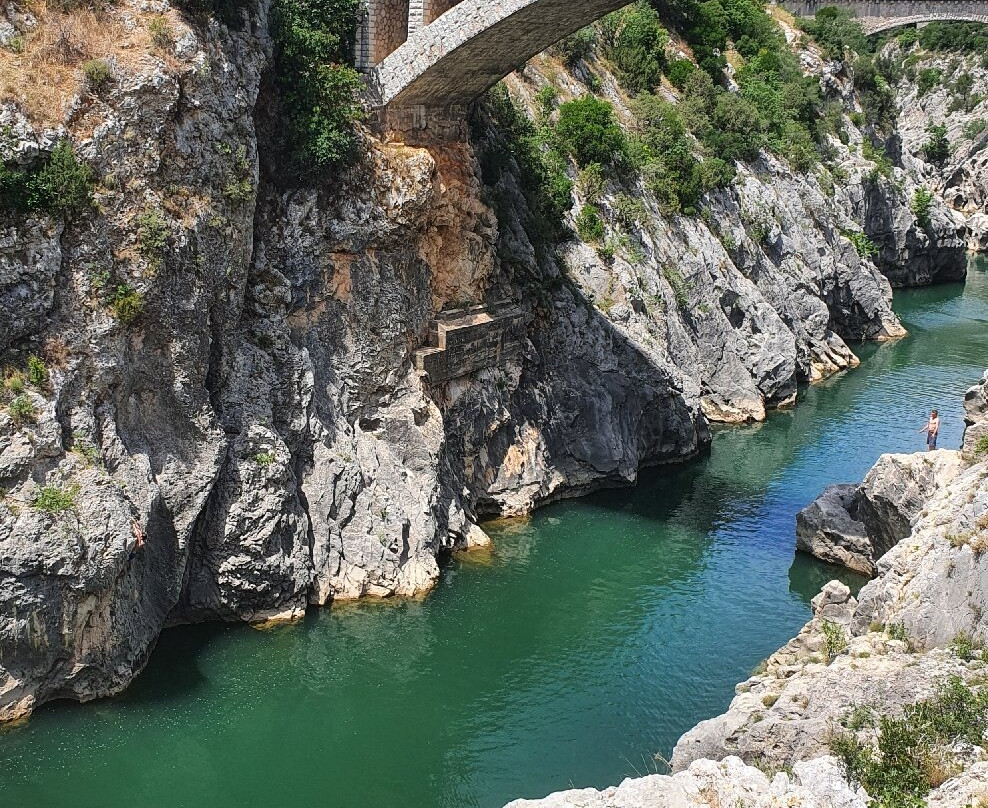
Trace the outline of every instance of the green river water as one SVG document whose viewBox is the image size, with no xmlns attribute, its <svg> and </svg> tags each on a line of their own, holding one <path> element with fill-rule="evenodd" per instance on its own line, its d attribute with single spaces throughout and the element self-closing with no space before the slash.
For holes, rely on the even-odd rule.
<svg viewBox="0 0 988 808">
<path fill-rule="evenodd" d="M 437 589 L 424 600 L 358 604 L 311 612 L 302 623 L 261 632 L 242 625 L 198 625 L 165 632 L 144 674 L 119 698 L 86 704 L 51 703 L 21 725 L 0 731 L 0 807 L 9 808 L 333 807 L 497 808 L 510 799 L 575 786 L 603 786 L 654 769 L 653 754 L 668 755 L 680 733 L 729 705 L 735 683 L 797 631 L 809 616 L 809 600 L 830 577 L 863 582 L 794 552 L 794 514 L 830 482 L 859 480 L 881 452 L 922 449 L 919 429 L 932 405 L 943 414 L 941 447 L 957 447 L 962 429 L 962 393 L 988 366 L 988 263 L 980 262 L 965 284 L 896 292 L 896 307 L 911 336 L 892 345 L 857 345 L 862 366 L 801 392 L 799 405 L 754 427 L 717 429 L 709 455 L 679 467 L 650 471 L 634 489 L 608 491 L 544 508 L 529 520 L 487 525 L 496 543 L 492 554 L 451 560 Z"/>
</svg>

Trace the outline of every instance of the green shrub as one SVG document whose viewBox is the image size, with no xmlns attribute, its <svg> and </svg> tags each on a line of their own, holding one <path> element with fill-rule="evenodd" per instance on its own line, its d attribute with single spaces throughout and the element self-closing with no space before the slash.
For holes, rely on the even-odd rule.
<svg viewBox="0 0 988 808">
<path fill-rule="evenodd" d="M 20 371 L 11 369 L 6 369 L 3 384 L 5 391 L 16 396 L 24 393 L 26 386 L 24 375 Z"/>
<path fill-rule="evenodd" d="M 103 59 L 95 59 L 87 61 L 82 64 L 82 69 L 83 75 L 91 92 L 98 93 L 108 85 L 112 79 L 112 72 L 107 61 Z"/>
<path fill-rule="evenodd" d="M 681 58 L 671 61 L 666 70 L 666 74 L 672 84 L 679 89 L 683 89 L 691 75 L 696 71 L 696 67 L 690 60 Z"/>
<path fill-rule="evenodd" d="M 581 239 L 587 242 L 600 242 L 603 238 L 605 234 L 605 229 L 604 224 L 596 208 L 591 205 L 583 205 L 576 218 L 576 226 L 577 232 Z"/>
<path fill-rule="evenodd" d="M 861 258 L 868 258 L 878 254 L 879 250 L 872 240 L 864 233 L 858 231 L 843 231 L 843 235 L 849 239 Z"/>
<path fill-rule="evenodd" d="M 904 642 L 908 644 L 911 642 L 903 622 L 893 623 L 887 625 L 886 632 L 890 639 Z"/>
<path fill-rule="evenodd" d="M 34 494 L 32 500 L 32 507 L 38 510 L 54 514 L 59 514 L 74 510 L 76 506 L 76 500 L 79 490 L 79 486 L 75 484 L 64 487 L 53 484 L 49 484 L 39 488 Z"/>
<path fill-rule="evenodd" d="M 274 0 L 272 7 L 272 32 L 276 45 L 277 76 L 289 143 L 296 155 L 298 168 L 307 170 L 311 167 L 319 170 L 350 161 L 355 156 L 356 134 L 354 125 L 364 114 L 356 95 L 363 86 L 360 75 L 346 64 L 357 23 L 358 0 Z"/>
<path fill-rule="evenodd" d="M 45 386 L 48 378 L 48 370 L 43 360 L 35 354 L 31 354 L 28 358 L 27 363 L 27 377 L 30 384 L 36 388 L 41 388 Z"/>
<path fill-rule="evenodd" d="M 982 119 L 974 119 L 966 123 L 963 128 L 963 134 L 966 139 L 974 140 L 982 134 L 988 127 L 988 120 Z"/>
<path fill-rule="evenodd" d="M 627 230 L 644 223 L 648 217 L 648 213 L 642 200 L 638 197 L 620 193 L 615 199 L 614 204 L 615 214 L 619 223 Z"/>
<path fill-rule="evenodd" d="M 141 293 L 124 283 L 116 286 L 111 293 L 108 304 L 114 316 L 124 325 L 128 325 L 134 322 L 143 312 L 144 304 L 144 299 Z"/>
<path fill-rule="evenodd" d="M 34 422 L 36 414 L 35 408 L 31 399 L 25 394 L 21 394 L 14 398 L 8 406 L 8 412 L 14 424 L 19 426 L 29 423 Z"/>
<path fill-rule="evenodd" d="M 929 136 L 922 148 L 927 161 L 941 168 L 950 157 L 950 144 L 946 136 L 947 130 L 944 124 L 929 124 L 926 131 Z"/>
<path fill-rule="evenodd" d="M 868 41 L 860 24 L 855 18 L 853 12 L 831 6 L 817 11 L 813 19 L 801 22 L 801 27 L 821 46 L 828 57 L 839 60 L 845 58 L 848 53 L 862 54 L 868 52 Z"/>
<path fill-rule="evenodd" d="M 546 240 L 557 240 L 564 233 L 563 216 L 571 208 L 573 183 L 567 175 L 565 162 L 549 141 L 550 130 L 545 127 L 538 129 L 519 107 L 513 103 L 504 85 L 500 82 L 488 92 L 484 108 L 488 111 L 493 125 L 503 141 L 492 146 L 486 144 L 481 153 L 481 167 L 486 185 L 492 188 L 498 186 L 501 176 L 509 170 L 511 160 L 517 167 L 517 178 L 540 237 Z"/>
<path fill-rule="evenodd" d="M 822 630 L 828 658 L 832 660 L 843 651 L 847 648 L 848 641 L 844 630 L 839 624 L 825 620 L 822 623 Z"/>
<path fill-rule="evenodd" d="M 931 216 L 930 212 L 932 203 L 934 198 L 932 192 L 925 188 L 921 187 L 916 189 L 912 200 L 909 207 L 916 218 L 918 224 L 924 229 L 928 229 L 931 225 Z"/>
<path fill-rule="evenodd" d="M 665 279 L 669 284 L 673 292 L 676 303 L 679 309 L 685 311 L 689 303 L 688 290 L 687 284 L 680 270 L 674 265 L 667 264 L 662 266 L 662 272 Z"/>
<path fill-rule="evenodd" d="M 917 93 L 918 97 L 922 97 L 928 94 L 935 89 L 941 86 L 943 77 L 943 71 L 938 68 L 925 68 L 919 71 L 917 82 Z"/>
<path fill-rule="evenodd" d="M 157 15 L 150 20 L 148 24 L 148 31 L 154 46 L 163 49 L 170 49 L 174 44 L 174 37 L 171 30 L 163 16 Z"/>
<path fill-rule="evenodd" d="M 168 225 L 162 214 L 156 207 L 148 206 L 136 219 L 138 230 L 137 239 L 138 251 L 152 269 L 156 271 L 160 269 L 164 258 L 169 230 Z"/>
<path fill-rule="evenodd" d="M 665 50 L 669 40 L 668 34 L 661 24 L 658 14 L 653 7 L 643 0 L 615 13 L 616 27 L 609 46 L 606 51 L 607 58 L 614 64 L 619 81 L 630 92 L 634 94 L 655 89 L 659 84 L 666 61 Z"/>
<path fill-rule="evenodd" d="M 585 95 L 560 105 L 556 134 L 560 144 L 581 167 L 594 163 L 611 166 L 623 158 L 627 146 L 624 132 L 618 124 L 610 104 L 591 95 Z"/>
<path fill-rule="evenodd" d="M 592 54 L 596 43 L 597 35 L 595 30 L 591 27 L 585 27 L 562 39 L 553 46 L 552 50 L 571 68 Z"/>
<path fill-rule="evenodd" d="M 967 661 L 980 657 L 982 648 L 970 635 L 962 631 L 957 634 L 951 642 L 950 646 L 955 655 L 962 660 Z"/>
<path fill-rule="evenodd" d="M 919 31 L 915 28 L 906 28 L 898 34 L 897 39 L 898 44 L 904 49 L 907 49 L 914 45 L 919 39 Z"/>
<path fill-rule="evenodd" d="M 0 163 L 0 210 L 16 212 L 42 212 L 54 215 L 70 215 L 90 206 L 93 177 L 91 169 L 78 161 L 70 143 L 66 139 L 57 143 L 43 165 L 29 169 L 8 167 Z"/>
<path fill-rule="evenodd" d="M 864 743 L 851 733 L 838 733 L 829 740 L 830 749 L 839 759 L 849 784 L 862 786 L 873 800 L 874 808 L 910 808 L 923 805 L 923 799 L 934 785 L 938 785 L 950 764 L 953 746 L 961 741 L 978 747 L 985 743 L 985 732 L 988 727 L 988 691 L 975 692 L 955 676 L 939 687 L 934 697 L 905 707 L 901 718 L 881 717 L 878 737 L 874 743 Z"/>
<path fill-rule="evenodd" d="M 988 454 L 988 435 L 982 435 L 975 440 L 974 447 L 974 452 L 978 455 Z"/>
<path fill-rule="evenodd" d="M 535 97 L 536 108 L 540 116 L 544 119 L 548 119 L 551 115 L 554 109 L 559 94 L 557 88 L 551 84 L 543 86 L 536 94 Z"/>
<path fill-rule="evenodd" d="M 975 23 L 963 23 L 933 22 L 917 31 L 919 43 L 923 49 L 930 51 L 943 51 L 975 54 L 982 55 L 988 52 L 988 33 L 984 25 Z"/>
<path fill-rule="evenodd" d="M 253 459 L 256 464 L 260 466 L 265 467 L 272 465 L 276 460 L 276 455 L 272 452 L 259 452 L 253 455 Z"/>
</svg>

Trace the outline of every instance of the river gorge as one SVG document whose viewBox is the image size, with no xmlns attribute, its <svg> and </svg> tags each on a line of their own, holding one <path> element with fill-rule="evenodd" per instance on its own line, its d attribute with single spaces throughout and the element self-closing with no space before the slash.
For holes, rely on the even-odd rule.
<svg viewBox="0 0 988 808">
<path fill-rule="evenodd" d="M 485 523 L 494 546 L 455 557 L 445 565 L 438 589 L 421 599 L 345 605 L 310 612 L 300 624 L 265 629 L 210 624 L 166 630 L 143 674 L 122 696 L 92 705 L 47 705 L 22 724 L 0 729 L 0 803 L 12 806 L 88 806 L 277 805 L 284 801 L 351 806 L 394 803 L 414 808 L 499 807 L 509 800 L 576 786 L 603 786 L 657 769 L 683 731 L 726 708 L 737 682 L 799 629 L 809 616 L 809 600 L 835 576 L 856 590 L 865 579 L 794 552 L 794 515 L 829 483 L 858 480 L 882 452 L 917 450 L 928 407 L 939 406 L 944 424 L 940 446 L 956 447 L 962 434 L 962 393 L 988 364 L 988 261 L 972 258 L 966 283 L 897 291 L 894 306 L 910 335 L 893 343 L 854 345 L 862 365 L 801 391 L 799 406 L 772 414 L 762 425 L 717 428 L 708 454 L 679 466 L 647 472 L 635 488 L 610 490 L 549 506 L 524 519 Z"/>
</svg>

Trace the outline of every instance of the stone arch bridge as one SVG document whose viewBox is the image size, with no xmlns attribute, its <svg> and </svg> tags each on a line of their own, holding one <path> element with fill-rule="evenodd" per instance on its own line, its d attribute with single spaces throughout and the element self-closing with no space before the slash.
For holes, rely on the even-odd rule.
<svg viewBox="0 0 988 808">
<path fill-rule="evenodd" d="M 852 11 L 858 19 L 867 34 L 872 35 L 880 32 L 910 25 L 920 25 L 937 21 L 975 22 L 988 24 L 988 0 L 940 0 L 936 2 L 929 0 L 784 0 L 780 4 L 797 16 L 813 16 L 819 9 L 829 6 L 834 6 Z"/>
<path fill-rule="evenodd" d="M 432 0 L 368 0 L 356 46 L 357 66 L 368 74 L 369 100 L 375 109 L 399 110 L 454 109 L 467 104 L 503 77 L 558 40 L 627 4 L 627 0 Z M 810 16 L 822 7 L 834 5 L 854 11 L 870 33 L 906 24 L 942 20 L 974 20 L 988 23 L 988 0 L 783 0 L 782 5 L 797 15 Z"/>
</svg>

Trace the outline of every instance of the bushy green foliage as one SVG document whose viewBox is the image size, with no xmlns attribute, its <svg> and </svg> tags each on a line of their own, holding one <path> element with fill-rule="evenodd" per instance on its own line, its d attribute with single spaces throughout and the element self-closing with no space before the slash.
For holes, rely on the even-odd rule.
<svg viewBox="0 0 988 808">
<path fill-rule="evenodd" d="M 0 164 L 0 211 L 23 212 L 43 212 L 55 215 L 70 215 L 90 206 L 93 181 L 92 169 L 78 160 L 70 143 L 63 139 L 53 149 L 47 160 L 41 166 L 29 169 L 13 168 Z"/>
<path fill-rule="evenodd" d="M 498 84 L 487 93 L 485 107 L 489 111 L 492 122 L 504 140 L 504 147 L 486 151 L 482 163 L 485 181 L 490 186 L 496 185 L 508 158 L 516 163 L 522 191 L 542 237 L 549 240 L 557 239 L 563 232 L 562 218 L 572 205 L 572 182 L 566 174 L 564 161 L 550 140 L 551 131 L 537 129 L 529 118 L 512 101 L 503 84 Z"/>
<path fill-rule="evenodd" d="M 983 55 L 988 53 L 988 27 L 978 23 L 948 22 L 933 22 L 918 30 L 917 35 L 920 46 L 925 50 L 934 51 L 949 51 Z"/>
<path fill-rule="evenodd" d="M 151 37 L 152 43 L 155 47 L 167 50 L 171 48 L 174 44 L 174 36 L 164 17 L 160 15 L 156 15 L 148 22 L 148 31 Z"/>
<path fill-rule="evenodd" d="M 677 305 L 680 310 L 685 310 L 689 304 L 688 289 L 687 284 L 680 270 L 674 265 L 667 264 L 662 267 L 662 272 L 665 279 L 669 284 L 673 292 Z"/>
<path fill-rule="evenodd" d="M 621 161 L 626 151 L 626 139 L 623 131 L 616 121 L 612 106 L 607 102 L 589 94 L 560 105 L 558 122 L 556 126 L 556 136 L 561 146 L 581 166 L 597 163 L 604 165 L 613 165 Z"/>
<path fill-rule="evenodd" d="M 141 293 L 124 283 L 116 285 L 109 294 L 108 305 L 115 317 L 124 325 L 128 325 L 134 322 L 144 310 L 144 299 Z"/>
<path fill-rule="evenodd" d="M 935 165 L 942 167 L 950 156 L 950 144 L 947 138 L 947 130 L 945 124 L 929 124 L 926 130 L 928 138 L 921 148 L 927 160 Z"/>
<path fill-rule="evenodd" d="M 14 398 L 8 406 L 8 412 L 14 424 L 18 426 L 35 421 L 35 408 L 33 403 L 29 396 L 25 394 L 20 394 Z"/>
<path fill-rule="evenodd" d="M 868 52 L 868 41 L 860 24 L 855 18 L 852 12 L 832 6 L 819 9 L 811 20 L 800 21 L 801 26 L 823 49 L 825 54 L 832 59 L 844 59 L 849 53 L 862 54 Z"/>
<path fill-rule="evenodd" d="M 860 742 L 852 733 L 839 733 L 830 739 L 830 748 L 841 762 L 848 782 L 862 785 L 872 799 L 875 808 L 909 808 L 922 805 L 923 798 L 933 786 L 936 776 L 943 771 L 945 759 L 949 759 L 952 746 L 958 742 L 965 742 L 975 746 L 983 745 L 988 723 L 988 689 L 977 694 L 957 677 L 941 685 L 936 696 L 906 707 L 901 718 L 881 717 L 877 741 L 873 744 Z"/>
<path fill-rule="evenodd" d="M 828 658 L 833 659 L 847 648 L 847 637 L 843 628 L 838 624 L 830 621 L 824 620 L 822 624 L 822 631 L 827 652 Z"/>
<path fill-rule="evenodd" d="M 868 55 L 860 55 L 853 61 L 853 68 L 855 85 L 865 117 L 865 123 L 880 131 L 890 131 L 895 127 L 896 109 L 895 95 L 887 77 L 879 70 L 884 63 L 878 62 Z"/>
<path fill-rule="evenodd" d="M 917 93 L 918 97 L 923 97 L 942 85 L 943 79 L 943 72 L 940 68 L 928 67 L 919 71 L 917 82 Z"/>
<path fill-rule="evenodd" d="M 276 44 L 277 73 L 288 137 L 299 165 L 321 169 L 346 162 L 354 156 L 355 146 L 354 123 L 362 116 L 362 108 L 356 97 L 361 85 L 360 75 L 345 62 L 356 27 L 358 0 L 274 0 L 272 8 L 272 31 Z"/>
<path fill-rule="evenodd" d="M 988 454 L 988 435 L 982 435 L 975 440 L 974 447 L 974 451 L 976 455 Z"/>
<path fill-rule="evenodd" d="M 253 457 L 254 462 L 260 466 L 265 467 L 272 465 L 276 460 L 276 455 L 272 452 L 258 452 Z"/>
<path fill-rule="evenodd" d="M 108 85 L 112 79 L 112 72 L 107 61 L 103 59 L 93 59 L 83 63 L 81 68 L 88 87 L 91 92 L 98 93 Z"/>
<path fill-rule="evenodd" d="M 39 389 L 44 387 L 48 379 L 48 370 L 43 360 L 35 354 L 31 354 L 28 358 L 27 363 L 27 379 L 32 386 Z"/>
<path fill-rule="evenodd" d="M 858 253 L 863 258 L 868 258 L 878 254 L 879 250 L 872 240 L 864 233 L 860 231 L 844 231 L 844 235 L 850 240 Z"/>
<path fill-rule="evenodd" d="M 576 218 L 576 226 L 577 232 L 581 239 L 586 242 L 600 242 L 603 238 L 605 234 L 604 224 L 596 208 L 592 205 L 583 205 Z"/>
<path fill-rule="evenodd" d="M 633 107 L 641 128 L 636 157 L 644 179 L 665 210 L 675 212 L 695 213 L 700 199 L 710 189 L 726 184 L 733 178 L 733 170 L 723 159 L 711 157 L 701 162 L 694 154 L 695 145 L 688 131 L 678 108 L 658 96 L 648 95 L 636 99 Z"/>
<path fill-rule="evenodd" d="M 162 214 L 156 207 L 148 206 L 137 218 L 136 222 L 138 227 L 137 243 L 139 252 L 153 270 L 157 271 L 162 266 L 169 230 L 168 225 Z"/>
<path fill-rule="evenodd" d="M 933 200 L 933 194 L 926 188 L 921 187 L 916 189 L 910 204 L 910 208 L 920 226 L 925 229 L 931 227 L 931 220 L 930 211 Z"/>
<path fill-rule="evenodd" d="M 655 9 L 645 0 L 640 1 L 610 16 L 608 23 L 614 27 L 606 52 L 607 57 L 614 65 L 621 84 L 631 93 L 652 91 L 659 85 L 666 62 L 665 51 L 669 37 Z"/>
<path fill-rule="evenodd" d="M 39 488 L 35 492 L 32 499 L 32 507 L 38 510 L 54 514 L 59 514 L 74 510 L 76 506 L 76 500 L 79 490 L 79 485 L 73 484 L 65 487 L 54 484 L 50 484 Z"/>
<path fill-rule="evenodd" d="M 690 77 L 697 69 L 691 61 L 683 58 L 671 60 L 666 71 L 666 73 L 671 83 L 677 88 L 682 89 Z"/>
<path fill-rule="evenodd" d="M 575 32 L 556 43 L 552 49 L 571 68 L 591 55 L 597 42 L 597 34 L 593 27 L 586 27 Z"/>
</svg>

